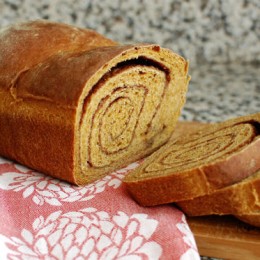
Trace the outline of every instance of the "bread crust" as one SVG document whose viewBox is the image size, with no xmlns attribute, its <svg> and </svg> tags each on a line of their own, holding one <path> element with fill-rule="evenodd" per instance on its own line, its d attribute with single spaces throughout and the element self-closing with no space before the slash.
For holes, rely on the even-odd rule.
<svg viewBox="0 0 260 260">
<path fill-rule="evenodd" d="M 16 24 L 0 29 L 0 55 L 1 59 L 0 66 L 0 83 L 1 89 L 9 89 L 15 81 L 21 74 L 36 65 L 44 61 L 49 57 L 57 53 L 74 52 L 93 49 L 98 47 L 107 46 L 113 46 L 118 44 L 111 40 L 106 38 L 93 30 L 83 29 L 64 24 L 46 21 L 44 20 L 35 21 Z"/>
<path fill-rule="evenodd" d="M 0 98 L 1 102 L 0 107 L 1 122 L 0 127 L 0 154 L 38 170 L 68 181 L 75 182 L 73 171 L 74 124 L 76 115 L 76 107 L 81 85 L 76 88 L 63 88 L 63 93 L 59 89 L 49 88 L 45 85 L 52 79 L 52 75 L 43 75 L 39 80 L 38 75 L 42 73 L 42 68 L 56 62 L 54 56 L 58 54 L 60 58 L 80 52 L 85 51 L 101 46 L 116 46 L 116 43 L 91 30 L 82 29 L 64 24 L 49 22 L 41 20 L 14 25 L 0 30 Z M 57 88 L 60 78 L 55 76 Z M 43 82 L 45 76 L 47 76 L 48 81 Z M 58 69 L 51 72 L 54 76 Z M 46 60 L 51 61 L 46 66 Z M 71 81 L 68 77 L 66 82 Z"/>
<path fill-rule="evenodd" d="M 257 227 L 260 227 L 260 214 L 259 212 L 257 213 L 246 214 L 240 215 L 236 215 L 235 217 L 244 222 Z"/>
<path fill-rule="evenodd" d="M 191 216 L 216 215 L 249 215 L 255 212 L 260 212 L 260 170 L 258 172 L 240 182 L 218 190 L 210 194 L 185 201 L 182 201 L 176 204 L 188 215 Z"/>
</svg>

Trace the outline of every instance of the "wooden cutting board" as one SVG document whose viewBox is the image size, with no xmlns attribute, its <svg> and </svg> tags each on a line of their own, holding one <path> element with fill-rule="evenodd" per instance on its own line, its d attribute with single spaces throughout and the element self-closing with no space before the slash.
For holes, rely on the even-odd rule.
<svg viewBox="0 0 260 260">
<path fill-rule="evenodd" d="M 207 216 L 203 217 L 188 217 L 187 220 L 192 231 L 195 237 L 199 252 L 201 256 L 206 256 L 227 259 L 235 259 L 260 260 L 260 229 L 246 224 L 240 221 L 233 217 L 229 216 Z"/>
</svg>

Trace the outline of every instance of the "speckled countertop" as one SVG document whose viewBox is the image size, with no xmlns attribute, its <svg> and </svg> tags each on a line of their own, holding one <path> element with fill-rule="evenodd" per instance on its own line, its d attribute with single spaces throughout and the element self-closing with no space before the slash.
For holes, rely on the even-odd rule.
<svg viewBox="0 0 260 260">
<path fill-rule="evenodd" d="M 233 117 L 260 112 L 260 75 L 259 67 L 251 65 L 228 64 L 230 65 L 222 64 L 216 65 L 206 65 L 191 69 L 190 70 L 191 79 L 187 96 L 187 101 L 181 116 L 183 120 L 192 120 L 208 122 L 215 122 L 225 120 Z"/>
</svg>

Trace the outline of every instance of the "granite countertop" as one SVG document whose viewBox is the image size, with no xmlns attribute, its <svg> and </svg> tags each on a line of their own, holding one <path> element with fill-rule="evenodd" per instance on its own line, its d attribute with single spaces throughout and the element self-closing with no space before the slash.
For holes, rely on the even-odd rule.
<svg viewBox="0 0 260 260">
<path fill-rule="evenodd" d="M 221 64 L 216 65 L 205 65 L 190 69 L 191 80 L 189 85 L 189 89 L 187 95 L 187 100 L 181 115 L 181 120 L 191 120 L 207 122 L 216 122 L 225 120 L 234 117 L 260 112 L 260 79 L 259 68 L 256 66 L 250 65 L 228 64 L 230 65 Z"/>
</svg>

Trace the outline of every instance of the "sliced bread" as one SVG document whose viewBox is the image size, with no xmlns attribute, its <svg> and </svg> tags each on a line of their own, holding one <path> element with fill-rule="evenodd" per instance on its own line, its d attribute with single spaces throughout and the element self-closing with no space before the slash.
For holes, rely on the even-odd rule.
<svg viewBox="0 0 260 260">
<path fill-rule="evenodd" d="M 235 217 L 244 222 L 257 227 L 260 227 L 260 212 L 256 212 L 258 213 L 246 214 L 240 215 L 236 215 Z"/>
<path fill-rule="evenodd" d="M 257 213 L 260 214 L 260 169 L 259 171 L 240 182 L 218 190 L 208 195 L 202 196 L 186 201 L 182 201 L 176 204 L 188 215 L 191 216 L 214 215 L 212 214 L 223 215 L 227 214 L 238 215 L 242 218 L 248 215 Z"/>
<path fill-rule="evenodd" d="M 223 122 L 210 125 L 202 128 L 198 131 L 194 131 L 181 134 L 176 128 L 177 133 L 172 137 L 171 141 L 147 158 L 140 167 L 131 172 L 125 177 L 124 182 L 135 200 L 142 205 L 149 206 L 181 201 L 191 199 L 208 194 L 238 182 L 246 178 L 260 169 L 260 140 L 259 135 L 260 113 L 232 119 Z M 181 132 L 185 131 L 185 127 Z"/>
</svg>

